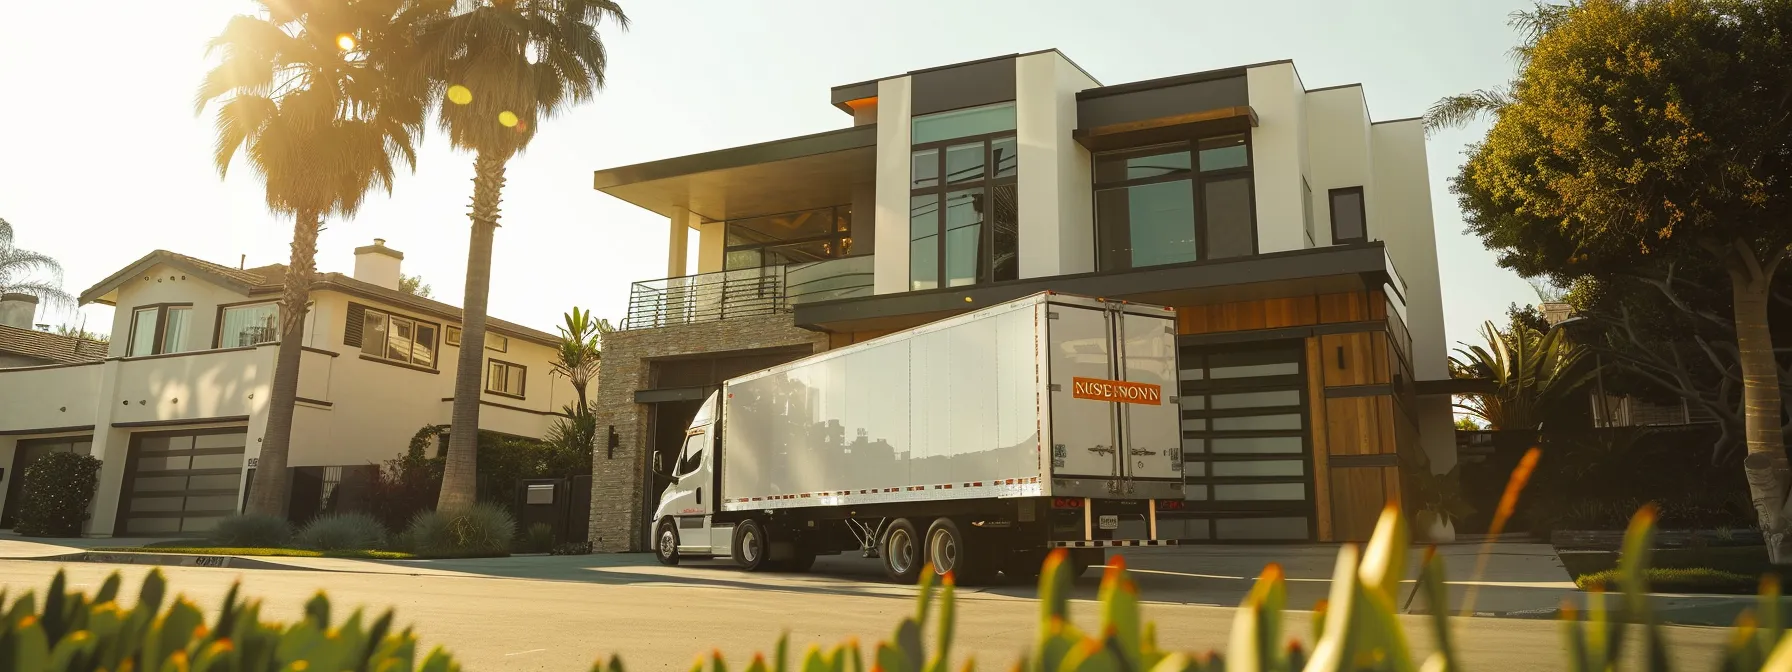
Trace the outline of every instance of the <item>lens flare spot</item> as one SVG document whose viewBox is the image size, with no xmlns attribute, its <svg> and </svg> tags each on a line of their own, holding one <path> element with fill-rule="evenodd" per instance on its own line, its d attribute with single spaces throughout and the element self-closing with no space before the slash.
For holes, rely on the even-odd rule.
<svg viewBox="0 0 1792 672">
<path fill-rule="evenodd" d="M 451 85 L 447 91 L 447 97 L 450 102 L 459 105 L 464 105 L 468 104 L 472 101 L 473 95 L 470 89 L 462 85 Z"/>
<path fill-rule="evenodd" d="M 509 111 L 502 111 L 498 116 L 498 120 L 500 124 L 506 127 L 515 127 L 519 122 L 517 115 Z"/>
<path fill-rule="evenodd" d="M 353 36 L 345 33 L 337 36 L 336 43 L 339 48 L 344 51 L 348 51 L 353 50 L 356 46 L 356 41 Z"/>
</svg>

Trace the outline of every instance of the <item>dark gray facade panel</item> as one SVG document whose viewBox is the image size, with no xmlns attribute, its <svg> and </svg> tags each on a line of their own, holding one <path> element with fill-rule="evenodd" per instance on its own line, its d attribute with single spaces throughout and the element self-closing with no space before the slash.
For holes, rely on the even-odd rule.
<svg viewBox="0 0 1792 672">
<path fill-rule="evenodd" d="M 878 80 L 870 81 L 832 87 L 830 102 L 836 106 L 840 106 L 849 101 L 875 97 L 878 95 Z"/>
<path fill-rule="evenodd" d="M 1231 77 L 1190 82 L 1155 88 L 1078 99 L 1078 127 L 1086 129 L 1228 107 L 1249 105 L 1246 78 L 1242 75 Z"/>
<path fill-rule="evenodd" d="M 1016 65 L 1014 57 L 1010 56 L 950 67 L 916 72 L 911 75 L 911 116 L 1011 101 L 1016 99 Z"/>
<path fill-rule="evenodd" d="M 779 161 L 801 157 L 876 146 L 876 125 L 868 124 L 803 136 L 595 171 L 593 188 L 601 189 L 671 177 Z"/>
</svg>

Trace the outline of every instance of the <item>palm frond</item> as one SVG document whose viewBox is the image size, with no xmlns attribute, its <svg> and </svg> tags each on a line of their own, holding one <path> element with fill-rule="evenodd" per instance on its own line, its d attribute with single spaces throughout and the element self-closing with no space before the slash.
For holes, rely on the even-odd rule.
<svg viewBox="0 0 1792 672">
<path fill-rule="evenodd" d="M 1509 90 L 1481 89 L 1464 94 L 1448 96 L 1439 100 L 1428 109 L 1424 116 L 1424 126 L 1428 135 L 1438 130 L 1449 128 L 1460 128 L 1484 115 L 1494 115 L 1513 102 Z"/>
<path fill-rule="evenodd" d="M 46 309 L 70 309 L 76 307 L 78 302 L 76 297 L 62 288 L 59 282 L 52 282 L 40 280 L 33 280 L 11 284 L 0 282 L 0 294 L 9 293 L 15 293 L 31 295 L 37 297 L 41 306 Z"/>
</svg>

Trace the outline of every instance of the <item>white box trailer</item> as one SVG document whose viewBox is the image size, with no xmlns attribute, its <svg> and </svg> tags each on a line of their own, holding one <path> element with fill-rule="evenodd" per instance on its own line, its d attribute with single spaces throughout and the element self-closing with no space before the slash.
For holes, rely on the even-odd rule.
<svg viewBox="0 0 1792 672">
<path fill-rule="evenodd" d="M 1000 304 L 727 380 L 694 418 L 676 465 L 654 465 L 673 477 L 655 514 L 654 551 L 668 565 L 687 557 L 731 556 L 742 568 L 806 570 L 818 554 L 855 550 L 880 558 L 892 579 L 912 582 L 926 564 L 974 582 L 1000 572 L 1029 581 L 1049 548 L 1071 548 L 1079 565 L 1098 563 L 1106 547 L 1172 544 L 1155 533 L 1158 510 L 1181 507 L 1183 487 L 1175 312 L 1168 308 L 1047 293 Z"/>
</svg>

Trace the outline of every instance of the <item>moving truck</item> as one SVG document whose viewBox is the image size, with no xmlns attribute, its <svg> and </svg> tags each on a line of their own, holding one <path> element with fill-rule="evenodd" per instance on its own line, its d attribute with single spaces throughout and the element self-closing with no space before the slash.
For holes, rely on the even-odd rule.
<svg viewBox="0 0 1792 672">
<path fill-rule="evenodd" d="M 652 538 L 658 560 L 669 565 L 693 557 L 730 557 L 744 570 L 806 571 L 818 555 L 854 551 L 879 559 L 891 580 L 913 582 L 927 566 L 970 582 L 987 581 L 999 572 L 1018 582 L 1034 579 L 1048 549 L 1069 548 L 1078 570 L 1100 563 L 1109 547 L 1170 545 L 1156 533 L 1158 512 L 1182 507 L 1183 486 L 1175 311 L 1167 308 L 1046 292 L 974 311 L 727 380 L 707 399 L 688 429 L 674 465 L 655 456 L 654 469 L 673 477 L 656 510 Z"/>
</svg>

